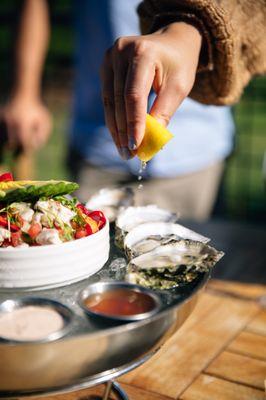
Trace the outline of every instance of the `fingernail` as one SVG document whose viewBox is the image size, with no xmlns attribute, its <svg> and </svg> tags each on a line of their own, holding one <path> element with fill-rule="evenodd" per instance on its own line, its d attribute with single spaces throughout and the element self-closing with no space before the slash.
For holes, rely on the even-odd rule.
<svg viewBox="0 0 266 400">
<path fill-rule="evenodd" d="M 121 156 L 124 160 L 127 160 L 131 158 L 131 154 L 128 148 L 126 147 L 122 147 L 118 149 L 119 152 Z"/>
<path fill-rule="evenodd" d="M 132 136 L 129 137 L 128 145 L 129 149 L 133 151 L 137 149 L 137 146 L 135 138 Z"/>
</svg>

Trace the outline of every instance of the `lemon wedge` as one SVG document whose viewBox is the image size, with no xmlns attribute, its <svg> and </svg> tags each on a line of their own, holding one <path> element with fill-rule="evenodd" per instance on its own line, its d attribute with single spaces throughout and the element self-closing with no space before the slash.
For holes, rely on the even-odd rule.
<svg viewBox="0 0 266 400">
<path fill-rule="evenodd" d="M 153 117 L 147 113 L 146 120 L 146 125 L 144 137 L 136 153 L 138 157 L 141 161 L 146 162 L 153 158 L 156 153 L 162 149 L 165 144 L 173 138 L 173 135 L 162 125 Z"/>
</svg>

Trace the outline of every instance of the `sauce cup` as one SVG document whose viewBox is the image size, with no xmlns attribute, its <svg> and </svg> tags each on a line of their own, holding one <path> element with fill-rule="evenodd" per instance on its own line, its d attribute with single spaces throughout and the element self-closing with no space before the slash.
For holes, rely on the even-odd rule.
<svg viewBox="0 0 266 400">
<path fill-rule="evenodd" d="M 137 285 L 124 282 L 99 282 L 90 285 L 80 292 L 78 299 L 79 305 L 89 317 L 97 318 L 98 323 L 101 319 L 110 322 L 127 322 L 143 320 L 157 314 L 162 305 L 160 298 L 158 295 L 149 289 Z"/>
<path fill-rule="evenodd" d="M 35 308 L 39 309 L 45 309 L 53 311 L 61 318 L 62 324 L 57 330 L 51 332 L 44 336 L 40 335 L 40 338 L 19 338 L 17 334 L 15 339 L 12 335 L 0 335 L 0 342 L 11 343 L 44 343 L 56 340 L 66 335 L 69 331 L 71 323 L 73 319 L 73 313 L 68 307 L 57 301 L 46 298 L 36 297 L 23 297 L 25 298 L 9 299 L 6 300 L 0 304 L 0 317 L 11 315 L 15 311 L 21 310 L 26 308 L 30 308 L 31 310 Z"/>
</svg>

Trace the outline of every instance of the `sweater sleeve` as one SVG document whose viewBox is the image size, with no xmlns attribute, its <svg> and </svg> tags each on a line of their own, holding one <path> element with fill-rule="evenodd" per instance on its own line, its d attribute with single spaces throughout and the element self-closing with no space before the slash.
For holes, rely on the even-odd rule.
<svg viewBox="0 0 266 400">
<path fill-rule="evenodd" d="M 143 0 L 138 9 L 142 32 L 145 34 L 153 32 L 170 23 L 177 21 L 183 21 L 193 24 L 201 31 L 203 38 L 203 45 L 198 69 L 194 86 L 189 96 L 202 103 L 219 105 L 232 104 L 238 101 L 244 88 L 253 76 L 266 73 L 266 0 Z"/>
</svg>

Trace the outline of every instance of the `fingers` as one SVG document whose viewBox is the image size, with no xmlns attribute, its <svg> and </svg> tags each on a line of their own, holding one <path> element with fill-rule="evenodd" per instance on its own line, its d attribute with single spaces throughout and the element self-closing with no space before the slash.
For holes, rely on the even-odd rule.
<svg viewBox="0 0 266 400">
<path fill-rule="evenodd" d="M 175 85 L 171 79 L 169 79 L 165 86 L 161 87 L 155 99 L 151 109 L 150 114 L 163 125 L 167 126 L 171 118 L 186 96 L 180 86 L 181 85 Z"/>
<path fill-rule="evenodd" d="M 145 128 L 145 123 L 147 108 L 148 97 L 153 81 L 155 68 L 152 63 L 148 62 L 145 56 L 145 46 L 134 38 L 125 38 L 118 40 L 113 48 L 107 52 L 101 73 L 102 83 L 102 95 L 103 99 L 106 123 L 111 133 L 115 143 L 122 158 L 127 159 L 131 158 L 143 139 Z"/>
<path fill-rule="evenodd" d="M 39 119 L 34 119 L 30 121 L 26 121 L 14 122 L 8 124 L 8 136 L 9 146 L 11 149 L 15 149 L 21 147 L 26 151 L 36 150 L 42 147 L 46 142 L 48 138 L 51 131 L 51 120 L 48 115 Z"/>
<path fill-rule="evenodd" d="M 128 159 L 132 157 L 132 155 L 128 147 L 127 123 L 125 102 L 124 98 L 125 82 L 127 74 L 127 62 L 122 59 L 116 51 L 113 56 L 114 78 L 114 95 L 115 115 L 115 119 L 116 123 L 119 146 L 118 150 L 123 159 Z"/>
<path fill-rule="evenodd" d="M 44 146 L 47 141 L 52 129 L 52 120 L 48 114 L 45 119 L 44 117 L 42 121 L 35 120 L 37 121 L 32 125 L 31 145 L 34 151 Z"/>
<path fill-rule="evenodd" d="M 133 156 L 127 146 L 128 142 L 127 137 L 127 127 L 126 114 L 124 100 L 124 87 L 127 71 L 127 62 L 122 58 L 121 51 L 122 45 L 118 39 L 114 48 L 107 51 L 101 71 L 102 89 L 102 97 L 103 101 L 105 118 L 106 124 L 110 131 L 116 146 L 122 158 L 126 160 Z"/>
<path fill-rule="evenodd" d="M 18 130 L 16 124 L 13 122 L 8 122 L 7 120 L 7 124 L 8 142 L 8 146 L 10 149 L 14 149 L 17 147 L 18 147 L 19 142 L 18 139 Z"/>
<path fill-rule="evenodd" d="M 128 70 L 125 88 L 125 101 L 127 124 L 128 146 L 130 150 L 136 150 L 141 143 L 143 139 L 145 128 L 146 115 L 147 111 L 148 98 L 152 85 L 155 73 L 155 69 L 153 65 L 149 65 L 144 57 L 142 58 L 133 60 L 130 64 Z"/>
<path fill-rule="evenodd" d="M 114 96 L 114 76 L 112 63 L 111 52 L 109 49 L 106 54 L 102 67 L 101 71 L 102 89 L 102 97 L 104 109 L 105 119 L 106 124 L 113 138 L 115 144 L 119 149 L 120 143 L 117 130 L 115 115 Z"/>
</svg>

